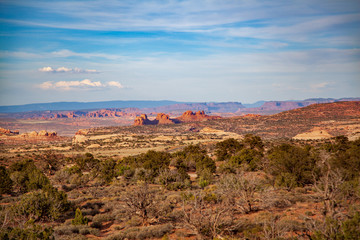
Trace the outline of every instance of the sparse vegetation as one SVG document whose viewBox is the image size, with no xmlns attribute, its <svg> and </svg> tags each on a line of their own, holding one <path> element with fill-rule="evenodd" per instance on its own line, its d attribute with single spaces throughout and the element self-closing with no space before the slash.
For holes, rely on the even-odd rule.
<svg viewBox="0 0 360 240">
<path fill-rule="evenodd" d="M 360 140 L 351 141 L 345 137 L 314 141 L 299 141 L 284 139 L 263 139 L 256 135 L 246 133 L 243 138 L 221 133 L 205 133 L 189 131 L 187 125 L 179 124 L 175 126 L 149 126 L 145 129 L 128 127 L 117 129 L 119 135 L 103 140 L 103 131 L 113 135 L 113 129 L 102 128 L 89 134 L 89 139 L 78 148 L 74 147 L 71 154 L 43 151 L 40 143 L 36 148 L 38 153 L 7 154 L 1 161 L 0 172 L 0 189 L 1 193 L 0 224 L 2 239 L 85 239 L 91 238 L 108 239 L 272 239 L 358 239 L 360 234 L 359 227 L 360 217 Z M 201 123 L 215 127 L 221 124 L 230 131 L 234 126 L 226 120 L 201 122 L 193 128 L 197 131 Z M 97 143 L 96 151 L 88 147 Z M 245 123 L 250 120 L 232 120 Z M 284 123 L 280 121 L 274 128 Z M 129 151 L 123 154 L 119 151 Z"/>
</svg>

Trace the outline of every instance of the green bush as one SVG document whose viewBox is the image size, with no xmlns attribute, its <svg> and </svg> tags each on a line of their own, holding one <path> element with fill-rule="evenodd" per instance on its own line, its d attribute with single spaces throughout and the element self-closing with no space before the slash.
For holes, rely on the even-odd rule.
<svg viewBox="0 0 360 240">
<path fill-rule="evenodd" d="M 94 156 L 90 153 L 85 153 L 85 155 L 83 156 L 77 157 L 75 160 L 76 163 L 79 168 L 86 171 L 89 171 L 93 169 L 98 167 L 100 162 L 99 160 L 94 158 Z"/>
<path fill-rule="evenodd" d="M 74 225 L 87 225 L 88 221 L 89 220 L 85 217 L 83 215 L 80 209 L 78 208 L 77 207 L 75 214 L 75 218 L 70 222 Z"/>
<path fill-rule="evenodd" d="M 295 146 L 288 144 L 282 144 L 271 149 L 269 153 L 269 165 L 266 170 L 271 174 L 277 178 L 282 175 L 294 178 L 297 186 L 304 186 L 305 184 L 309 184 L 313 182 L 313 177 L 312 173 L 315 167 L 317 159 L 317 156 L 311 153 L 311 148 L 307 147 L 301 147 Z"/>
<path fill-rule="evenodd" d="M 187 173 L 183 174 L 180 173 L 176 170 L 163 169 L 160 173 L 157 179 L 157 182 L 164 186 L 165 186 L 166 189 L 171 190 L 183 189 L 189 187 L 189 176 Z"/>
<path fill-rule="evenodd" d="M 15 186 L 19 188 L 20 192 L 24 193 L 33 190 L 41 189 L 49 185 L 51 183 L 50 182 L 46 176 L 38 169 L 37 169 L 32 160 L 22 160 L 24 161 L 17 162 L 11 165 L 10 168 L 10 176 L 13 181 L 15 185 Z"/>
<path fill-rule="evenodd" d="M 132 169 L 142 168 L 146 170 L 147 174 L 146 179 L 140 179 L 145 181 L 152 182 L 153 182 L 157 176 L 158 176 L 161 169 L 163 169 L 168 168 L 170 161 L 170 154 L 165 152 L 149 150 L 149 151 L 144 154 L 141 154 L 137 156 L 132 156 L 123 158 L 123 160 L 118 164 L 123 167 L 121 168 L 128 167 Z M 146 176 L 144 175 L 142 176 L 137 176 L 141 178 Z M 125 170 L 124 173 L 125 175 Z M 135 174 L 136 176 L 136 171 Z"/>
<path fill-rule="evenodd" d="M 29 219 L 33 219 L 35 221 L 46 220 L 50 219 L 53 220 L 57 219 L 70 209 L 71 205 L 67 200 L 67 196 L 64 192 L 60 191 L 49 185 L 44 189 L 34 191 L 23 195 L 19 203 L 13 206 L 13 210 L 16 214 L 20 215 L 25 216 Z"/>
<path fill-rule="evenodd" d="M 216 165 L 215 163 L 209 156 L 205 155 L 196 155 L 195 161 L 196 165 L 196 170 L 198 173 L 203 171 L 207 169 L 209 171 L 212 173 L 214 173 L 216 170 Z"/>
<path fill-rule="evenodd" d="M 111 182 L 113 178 L 114 178 L 117 176 L 117 172 L 115 166 L 116 166 L 116 162 L 112 159 L 108 159 L 102 162 L 101 162 L 99 170 L 97 170 L 99 174 L 100 179 L 104 180 L 107 183 Z"/>
<path fill-rule="evenodd" d="M 173 230 L 174 227 L 170 224 L 166 224 L 164 225 L 158 225 L 152 226 L 131 228 L 114 235 L 107 238 L 107 240 L 115 240 L 134 239 L 149 239 L 160 238 L 169 233 Z"/>
<path fill-rule="evenodd" d="M 261 152 L 263 151 L 264 147 L 264 145 L 261 138 L 258 136 L 250 134 L 247 134 L 244 136 L 243 143 L 251 149 L 256 149 Z"/>
<path fill-rule="evenodd" d="M 12 192 L 12 187 L 13 183 L 6 168 L 4 166 L 0 166 L 0 198 L 2 194 L 8 194 Z"/>
<path fill-rule="evenodd" d="M 43 240 L 47 240 L 54 239 L 53 236 L 53 232 L 54 232 L 52 228 L 44 228 L 44 229 L 40 226 L 33 223 L 33 221 L 28 221 L 23 228 L 17 227 L 12 228 L 12 227 L 5 229 L 1 229 L 0 235 L 0 239 L 4 239 L 5 240 L 9 239 L 13 240 L 18 239 L 37 240 L 39 239 Z"/>
<path fill-rule="evenodd" d="M 262 153 L 254 149 L 249 149 L 245 148 L 241 150 L 235 155 L 230 158 L 230 163 L 237 167 L 244 166 L 250 170 L 253 171 L 258 169 L 261 161 L 262 156 L 263 157 Z"/>
<path fill-rule="evenodd" d="M 232 156 L 234 155 L 240 150 L 244 147 L 240 142 L 233 138 L 229 138 L 229 139 L 219 142 L 216 145 L 215 155 L 216 155 L 218 161 L 222 161 L 227 160 Z"/>
<path fill-rule="evenodd" d="M 213 174 L 210 170 L 206 168 L 207 169 L 202 169 L 204 170 L 200 172 L 198 178 L 198 182 L 199 186 L 203 189 L 207 186 L 210 185 L 213 180 Z"/>
<path fill-rule="evenodd" d="M 333 157 L 331 159 L 331 163 L 333 167 L 341 169 L 344 173 L 344 176 L 346 176 L 346 180 L 351 180 L 355 178 L 360 176 L 360 139 L 353 141 L 348 141 L 347 138 L 337 137 L 335 143 L 327 146 L 329 150 Z"/>
</svg>

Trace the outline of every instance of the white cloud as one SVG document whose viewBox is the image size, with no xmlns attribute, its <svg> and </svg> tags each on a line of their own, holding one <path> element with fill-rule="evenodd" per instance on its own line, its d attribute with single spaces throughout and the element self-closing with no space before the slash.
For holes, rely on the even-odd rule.
<svg viewBox="0 0 360 240">
<path fill-rule="evenodd" d="M 124 87 L 120 82 L 112 81 L 104 83 L 103 83 L 99 81 L 93 81 L 89 79 L 85 79 L 81 81 L 62 81 L 56 82 L 50 81 L 44 82 L 39 85 L 39 87 L 45 90 L 49 89 L 68 90 L 81 89 L 85 89 L 104 88 L 109 87 L 124 88 Z"/>
<path fill-rule="evenodd" d="M 329 82 L 323 82 L 319 83 L 315 83 L 310 85 L 310 89 L 314 91 L 321 90 L 326 88 L 330 86 L 332 84 Z"/>
<path fill-rule="evenodd" d="M 100 73 L 96 70 L 88 69 L 84 69 L 76 68 L 78 67 L 72 68 L 60 67 L 56 69 L 51 67 L 44 67 L 37 70 L 41 72 L 54 73 Z"/>
<path fill-rule="evenodd" d="M 122 84 L 116 81 L 111 81 L 107 83 L 108 86 L 113 87 L 124 88 Z"/>
<path fill-rule="evenodd" d="M 67 49 L 62 49 L 62 50 L 51 52 L 49 55 L 53 57 L 63 57 L 65 58 L 70 57 L 74 57 L 91 58 L 95 57 L 98 58 L 102 58 L 112 60 L 119 59 L 121 56 L 111 54 L 97 53 L 80 53 L 71 51 Z"/>
<path fill-rule="evenodd" d="M 99 81 L 94 81 L 87 79 L 85 79 L 81 81 L 61 81 L 55 82 L 51 81 L 43 82 L 43 83 L 39 85 L 39 87 L 45 90 L 49 89 L 62 90 L 86 89 L 102 88 L 111 87 L 123 88 L 123 86 L 120 82 L 112 81 L 105 83 L 103 83 Z"/>
</svg>

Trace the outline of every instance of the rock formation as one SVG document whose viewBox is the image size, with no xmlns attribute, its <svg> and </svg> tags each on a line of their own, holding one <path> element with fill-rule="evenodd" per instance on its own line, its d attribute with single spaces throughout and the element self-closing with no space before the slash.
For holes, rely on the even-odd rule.
<svg viewBox="0 0 360 240">
<path fill-rule="evenodd" d="M 146 114 L 141 114 L 141 115 L 135 118 L 134 122 L 134 126 L 149 125 L 153 124 L 151 120 L 149 120 Z"/>
<path fill-rule="evenodd" d="M 38 132 L 34 131 L 33 131 L 29 133 L 24 133 L 20 135 L 20 137 L 27 138 L 40 138 L 47 137 L 45 138 L 50 137 L 57 137 L 57 133 L 55 131 L 49 132 L 45 130 L 42 130 Z"/>
<path fill-rule="evenodd" d="M 0 128 L 0 134 L 13 135 L 18 135 L 19 133 L 19 131 L 18 130 L 12 131 L 9 129 Z"/>
<path fill-rule="evenodd" d="M 181 122 L 185 122 L 200 121 L 204 121 L 214 119 L 218 119 L 222 117 L 216 116 L 212 116 L 206 115 L 204 111 L 199 111 L 195 113 L 191 111 L 187 111 L 183 113 L 182 116 L 178 117 L 177 120 L 179 120 Z"/>
<path fill-rule="evenodd" d="M 104 109 L 99 110 L 86 113 L 86 117 L 92 117 L 90 118 L 97 117 L 117 117 L 124 116 L 124 113 L 120 111 Z"/>
<path fill-rule="evenodd" d="M 170 119 L 169 115 L 162 113 L 158 113 L 156 118 L 155 121 L 157 121 L 157 124 L 173 124 L 174 122 L 174 121 Z"/>
<path fill-rule="evenodd" d="M 158 113 L 156 119 L 152 120 L 149 120 L 146 114 L 142 114 L 142 115 L 135 118 L 134 123 L 135 126 L 146 125 L 168 124 L 171 124 L 185 122 L 190 122 L 203 121 L 211 119 L 218 119 L 222 117 L 216 116 L 212 116 L 206 115 L 204 111 L 199 111 L 195 113 L 191 111 L 186 111 L 179 117 L 174 119 L 170 119 L 169 115 L 162 113 Z"/>
</svg>

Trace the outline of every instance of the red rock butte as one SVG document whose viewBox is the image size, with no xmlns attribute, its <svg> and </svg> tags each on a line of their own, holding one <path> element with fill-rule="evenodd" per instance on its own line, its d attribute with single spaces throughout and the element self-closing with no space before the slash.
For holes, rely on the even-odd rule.
<svg viewBox="0 0 360 240">
<path fill-rule="evenodd" d="M 191 111 L 186 111 L 179 117 L 174 119 L 170 119 L 169 115 L 162 113 L 158 113 L 156 119 L 152 120 L 149 120 L 146 114 L 142 114 L 134 119 L 134 126 L 148 125 L 167 124 L 171 124 L 185 122 L 193 122 L 210 120 L 215 119 L 219 119 L 222 117 L 218 116 L 212 116 L 206 115 L 204 111 L 193 112 Z"/>
<path fill-rule="evenodd" d="M 182 122 L 188 122 L 199 121 L 203 121 L 215 119 L 219 119 L 222 117 L 218 116 L 212 116 L 206 115 L 204 111 L 199 111 L 195 113 L 191 111 L 186 111 L 179 117 L 175 119 L 177 119 Z"/>
</svg>

